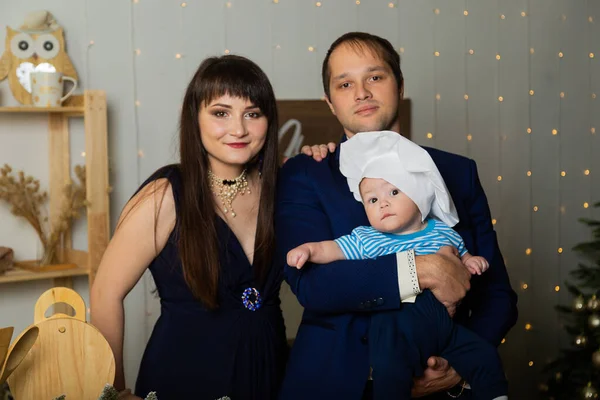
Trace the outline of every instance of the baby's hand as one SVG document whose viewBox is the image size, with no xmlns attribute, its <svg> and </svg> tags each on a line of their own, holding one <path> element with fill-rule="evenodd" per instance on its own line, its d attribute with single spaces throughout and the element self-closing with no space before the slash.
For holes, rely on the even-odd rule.
<svg viewBox="0 0 600 400">
<path fill-rule="evenodd" d="M 287 257 L 287 262 L 291 267 L 295 267 L 300 270 L 309 258 L 310 254 L 310 249 L 306 246 L 302 245 L 293 249 L 288 252 Z"/>
<path fill-rule="evenodd" d="M 464 263 L 467 268 L 471 274 L 475 275 L 480 275 L 484 272 L 489 268 L 489 264 L 485 258 L 478 256 L 472 256 Z"/>
</svg>

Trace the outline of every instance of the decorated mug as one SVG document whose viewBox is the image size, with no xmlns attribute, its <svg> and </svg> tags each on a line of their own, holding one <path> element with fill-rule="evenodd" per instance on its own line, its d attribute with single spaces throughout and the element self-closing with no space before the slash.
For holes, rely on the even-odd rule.
<svg viewBox="0 0 600 400">
<path fill-rule="evenodd" d="M 30 73 L 31 85 L 31 93 L 33 105 L 36 107 L 60 107 L 64 101 L 71 96 L 77 87 L 77 81 L 70 77 L 66 76 L 62 73 L 58 72 L 45 72 L 38 71 Z M 72 82 L 73 86 L 67 94 L 63 96 L 64 90 L 64 81 L 68 81 Z"/>
</svg>

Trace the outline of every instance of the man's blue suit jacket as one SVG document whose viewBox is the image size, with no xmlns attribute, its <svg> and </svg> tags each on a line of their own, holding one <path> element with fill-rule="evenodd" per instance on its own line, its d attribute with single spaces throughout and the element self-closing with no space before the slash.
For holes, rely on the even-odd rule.
<svg viewBox="0 0 600 400">
<path fill-rule="evenodd" d="M 301 271 L 288 266 L 285 261 L 287 252 L 300 244 L 333 239 L 348 234 L 358 226 L 369 224 L 362 204 L 355 200 L 339 168 L 339 145 L 337 151 L 319 163 L 302 154 L 286 161 L 280 172 L 278 183 L 276 216 L 277 260 L 284 270 L 285 279 L 305 310 L 291 353 L 280 395 L 281 400 L 360 399 L 369 373 L 368 344 L 370 312 L 397 309 L 401 307 L 395 254 L 373 260 L 357 261 L 340 261 L 324 265 L 307 263 Z M 479 180 L 475 162 L 465 157 L 426 147 L 442 175 L 455 204 L 460 220 L 455 229 L 462 237 L 469 252 L 486 258 L 490 264 L 490 269 L 480 276 L 472 276 L 470 290 L 458 309 L 455 319 L 497 347 L 517 319 L 517 297 L 511 286 L 492 224 L 487 200 Z"/>
</svg>

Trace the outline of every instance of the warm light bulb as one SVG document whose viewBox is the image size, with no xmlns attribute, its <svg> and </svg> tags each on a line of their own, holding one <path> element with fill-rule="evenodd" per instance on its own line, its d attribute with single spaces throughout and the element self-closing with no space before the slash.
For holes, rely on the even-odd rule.
<svg viewBox="0 0 600 400">
<path fill-rule="evenodd" d="M 592 23 L 593 23 L 594 20 L 592 16 L 589 16 L 588 19 L 589 22 Z"/>
<path fill-rule="evenodd" d="M 229 49 L 225 49 L 224 52 L 224 54 L 229 54 L 230 52 L 230 50 Z"/>
<path fill-rule="evenodd" d="M 314 51 L 314 47 L 313 46 L 309 46 L 308 49 L 309 52 L 313 52 Z"/>
<path fill-rule="evenodd" d="M 498 98 L 499 102 L 503 102 L 504 99 L 503 96 L 499 96 Z"/>
<path fill-rule="evenodd" d="M 566 175 L 566 171 L 561 171 L 560 175 L 563 177 L 567 176 Z"/>
<path fill-rule="evenodd" d="M 502 181 L 502 176 L 498 176 L 497 179 L 498 181 Z"/>
<path fill-rule="evenodd" d="M 522 13 L 521 11 L 521 16 L 524 17 L 528 16 L 527 15 L 527 13 L 523 11 Z"/>
<path fill-rule="evenodd" d="M 530 54 L 534 54 L 535 52 L 534 48 L 530 48 Z"/>
<path fill-rule="evenodd" d="M 466 9 L 463 13 L 464 16 L 468 16 L 469 14 L 469 13 Z"/>
<path fill-rule="evenodd" d="M 525 330 L 529 331 L 530 330 L 532 329 L 532 325 L 530 323 L 526 323 L 528 324 L 525 324 Z"/>
<path fill-rule="evenodd" d="M 591 127 L 590 130 L 591 133 L 594 134 L 596 133 L 596 131 L 595 127 Z"/>
<path fill-rule="evenodd" d="M 531 255 L 532 251 L 532 250 L 531 248 L 527 248 L 525 252 L 527 256 L 528 255 Z"/>
<path fill-rule="evenodd" d="M 395 4 L 390 2 L 388 5 L 389 8 L 394 8 L 395 6 Z"/>
<path fill-rule="evenodd" d="M 84 151 L 85 152 L 81 152 L 81 157 L 85 157 L 86 156 L 86 152 Z"/>
<path fill-rule="evenodd" d="M 403 54 L 404 53 L 404 49 L 405 48 L 401 47 L 399 49 L 400 54 Z"/>
<path fill-rule="evenodd" d="M 589 203 L 588 202 L 584 202 L 583 205 L 583 207 L 587 209 L 589 207 Z"/>
<path fill-rule="evenodd" d="M 468 134 L 470 135 L 467 135 L 467 140 L 470 141 L 472 140 L 472 135 Z"/>
<path fill-rule="evenodd" d="M 181 54 L 177 53 L 175 56 L 176 59 L 180 59 L 181 58 Z"/>
<path fill-rule="evenodd" d="M 428 139 L 432 139 L 433 135 L 432 133 L 428 132 L 426 136 L 427 136 Z"/>
<path fill-rule="evenodd" d="M 469 98 L 468 94 L 465 94 L 464 97 L 465 100 L 468 100 Z"/>
<path fill-rule="evenodd" d="M 584 175 L 590 175 L 590 171 L 591 170 L 588 169 L 584 170 Z"/>
<path fill-rule="evenodd" d="M 500 18 L 503 20 L 506 18 L 504 14 L 500 15 Z"/>
<path fill-rule="evenodd" d="M 533 207 L 533 211 L 536 212 L 540 209 L 539 208 L 537 205 Z"/>
<path fill-rule="evenodd" d="M 534 362 L 533 361 L 529 361 L 528 364 L 531 368 L 534 364 Z"/>
<path fill-rule="evenodd" d="M 471 55 L 475 54 L 474 53 L 474 50 L 473 49 L 469 49 L 468 53 Z"/>
<path fill-rule="evenodd" d="M 186 7 L 187 5 L 187 3 L 183 2 L 182 4 L 181 2 L 181 7 Z"/>
<path fill-rule="evenodd" d="M 560 290 L 560 286 L 556 285 L 558 286 L 555 286 L 554 290 L 556 291 L 554 292 L 559 292 Z"/>
<path fill-rule="evenodd" d="M 500 60 L 501 58 L 501 57 L 498 53 L 496 56 L 496 60 Z"/>
<path fill-rule="evenodd" d="M 321 2 L 317 2 L 315 3 L 316 7 L 321 7 L 322 3 Z"/>
<path fill-rule="evenodd" d="M 440 100 L 441 98 L 440 94 L 436 94 L 435 98 L 437 99 L 435 100 Z"/>
<path fill-rule="evenodd" d="M 589 53 L 589 58 L 593 59 L 594 57 L 594 53 Z"/>
<path fill-rule="evenodd" d="M 565 93 L 564 92 L 560 92 L 560 97 L 563 98 L 565 97 Z"/>
<path fill-rule="evenodd" d="M 527 171 L 527 175 L 529 178 L 532 174 L 532 172 L 531 171 Z"/>
<path fill-rule="evenodd" d="M 273 0 L 273 3 L 278 4 L 279 2 L 279 0 Z"/>
<path fill-rule="evenodd" d="M 535 92 L 533 91 L 535 90 L 530 90 L 529 93 L 532 97 L 533 96 Z"/>
<path fill-rule="evenodd" d="M 525 290 L 528 288 L 528 284 L 527 283 L 523 283 L 522 285 L 522 289 Z"/>
<path fill-rule="evenodd" d="M 441 11 L 437 8 L 433 10 L 435 14 L 439 14 L 440 12 Z"/>
<path fill-rule="evenodd" d="M 558 253 L 561 254 L 563 253 L 563 248 L 561 247 L 560 246 L 557 250 Z"/>
<path fill-rule="evenodd" d="M 437 58 L 440 54 L 438 51 L 435 51 L 434 54 Z"/>
<path fill-rule="evenodd" d="M 552 135 L 557 135 L 558 133 L 557 129 L 553 129 L 552 131 Z"/>
<path fill-rule="evenodd" d="M 559 58 L 563 58 L 564 56 L 563 52 L 559 52 L 558 54 Z"/>
<path fill-rule="evenodd" d="M 135 103 L 135 105 L 139 107 L 141 104 L 142 103 L 138 100 L 136 100 Z"/>
<path fill-rule="evenodd" d="M 492 224 L 495 225 L 496 225 L 497 221 L 496 219 L 492 219 Z"/>
<path fill-rule="evenodd" d="M 503 345 L 506 341 L 506 340 L 504 337 L 501 342 Z"/>
<path fill-rule="evenodd" d="M 527 133 L 530 134 L 532 133 L 532 129 L 531 128 L 527 128 Z"/>
</svg>

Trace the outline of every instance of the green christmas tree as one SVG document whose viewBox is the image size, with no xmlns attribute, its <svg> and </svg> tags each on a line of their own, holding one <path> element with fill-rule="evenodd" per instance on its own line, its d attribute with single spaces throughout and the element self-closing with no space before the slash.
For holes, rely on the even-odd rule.
<svg viewBox="0 0 600 400">
<path fill-rule="evenodd" d="M 598 399 L 600 388 L 600 221 L 589 219 L 580 219 L 580 221 L 592 229 L 592 240 L 575 246 L 573 250 L 579 253 L 585 261 L 579 264 L 578 268 L 570 273 L 575 283 L 566 281 L 566 287 L 575 296 L 571 307 L 561 305 L 556 307 L 565 323 L 564 328 L 572 338 L 571 347 L 561 350 L 560 356 L 545 367 L 545 372 L 549 373 L 550 377 L 546 383 L 541 385 L 542 398 L 558 400 Z M 600 202 L 593 206 L 600 207 Z"/>
</svg>

